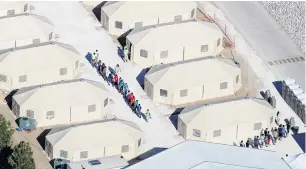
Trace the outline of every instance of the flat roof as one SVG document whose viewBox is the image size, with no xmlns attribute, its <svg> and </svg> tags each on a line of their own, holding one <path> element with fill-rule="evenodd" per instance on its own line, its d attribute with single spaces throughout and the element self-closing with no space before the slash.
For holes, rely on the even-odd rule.
<svg viewBox="0 0 306 169">
<path fill-rule="evenodd" d="M 234 169 L 290 169 L 290 168 L 280 155 L 273 151 L 261 150 L 249 148 L 227 145 L 223 144 L 219 144 L 197 141 L 188 140 L 149 158 L 132 166 L 128 167 L 128 169 L 205 169 L 232 169 L 234 165 Z"/>
<path fill-rule="evenodd" d="M 93 159 L 81 161 L 70 163 L 68 163 L 68 167 L 70 167 L 70 169 L 84 169 L 82 168 L 89 169 L 114 169 L 116 168 L 128 166 L 128 162 L 120 155 L 114 155 L 116 156 L 112 156 L 102 157 L 97 159 Z"/>
</svg>

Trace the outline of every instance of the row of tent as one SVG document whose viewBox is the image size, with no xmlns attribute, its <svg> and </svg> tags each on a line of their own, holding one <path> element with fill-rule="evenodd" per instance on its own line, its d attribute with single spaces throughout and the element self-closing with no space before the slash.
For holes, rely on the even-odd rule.
<svg viewBox="0 0 306 169">
<path fill-rule="evenodd" d="M 163 2 L 161 6 L 159 2 L 138 2 L 108 2 L 102 3 L 101 12 L 101 23 L 108 32 L 113 35 L 126 37 L 126 44 L 129 52 L 128 56 L 130 60 L 145 68 L 162 63 L 168 63 L 198 58 L 205 56 L 216 55 L 223 50 L 223 33 L 216 24 L 209 21 L 198 20 L 197 16 L 199 12 L 197 8 L 197 2 L 192 1 L 186 2 Z"/>
<path fill-rule="evenodd" d="M 78 71 L 81 66 L 81 60 L 82 58 L 76 49 L 70 45 L 57 42 L 54 41 L 54 25 L 45 17 L 27 13 L 28 3 L 2 2 L 0 4 L 0 23 L 1 30 L 0 35 L 0 89 L 7 91 L 12 91 L 17 90 L 12 97 L 12 110 L 14 114 L 18 119 L 19 129 L 31 130 L 37 127 L 57 125 L 66 126 L 64 127 L 54 127 L 46 137 L 45 146 L 45 150 L 48 156 L 52 159 L 60 158 L 70 161 L 75 161 L 106 156 L 123 155 L 123 159 L 130 159 L 134 158 L 141 143 L 142 130 L 134 123 L 127 121 L 108 117 L 113 117 L 110 108 L 110 94 L 104 84 L 86 79 L 78 78 Z M 22 6 L 24 10 L 17 10 Z"/>
<path fill-rule="evenodd" d="M 191 1 L 189 2 L 163 2 L 161 6 L 159 2 L 106 2 L 101 4 L 101 22 L 104 27 L 110 34 L 118 36 L 125 34 L 126 38 L 125 54 L 127 54 L 130 60 L 145 68 L 151 67 L 149 71 L 146 75 L 144 82 L 144 88 L 147 95 L 156 102 L 177 107 L 198 101 L 234 95 L 242 86 L 241 80 L 242 80 L 240 67 L 234 61 L 220 57 L 213 57 L 220 54 L 223 49 L 223 33 L 215 23 L 209 21 L 197 20 L 199 13 L 196 2 Z"/>
</svg>

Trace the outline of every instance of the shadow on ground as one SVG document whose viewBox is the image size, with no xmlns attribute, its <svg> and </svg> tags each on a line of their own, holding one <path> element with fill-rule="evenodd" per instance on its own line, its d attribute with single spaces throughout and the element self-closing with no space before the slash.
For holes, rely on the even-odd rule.
<svg viewBox="0 0 306 169">
<path fill-rule="evenodd" d="M 149 68 L 147 68 L 143 69 L 137 76 L 136 79 L 139 84 L 142 88 L 143 90 L 144 88 L 144 78 L 146 74 L 149 70 Z"/>
<path fill-rule="evenodd" d="M 8 106 L 12 111 L 12 98 L 14 94 L 19 90 L 17 89 L 16 89 L 12 91 L 5 97 L 5 102 L 6 100 Z"/>
<path fill-rule="evenodd" d="M 281 96 L 282 94 L 282 81 L 275 81 L 273 82 L 272 82 L 274 86 Z"/>
<path fill-rule="evenodd" d="M 178 108 L 171 114 L 169 118 L 172 123 L 177 130 L 178 125 L 177 127 L 178 121 L 178 116 L 182 111 L 184 108 L 183 106 L 182 108 Z"/>
<path fill-rule="evenodd" d="M 103 1 L 95 7 L 92 11 L 98 20 L 101 22 L 101 10 L 102 6 L 104 6 L 107 1 Z"/>
<path fill-rule="evenodd" d="M 122 47 L 126 46 L 126 38 L 128 35 L 132 30 L 131 28 L 130 30 L 129 30 L 121 35 L 122 36 L 119 36 L 117 40 L 118 40 L 118 41 Z"/>
<path fill-rule="evenodd" d="M 47 135 L 51 130 L 52 129 L 46 129 L 36 138 L 39 143 L 44 150 L 45 148 L 45 139 Z"/>
<path fill-rule="evenodd" d="M 129 165 L 133 165 L 152 156 L 153 156 L 167 149 L 167 148 L 156 147 L 144 153 L 133 159 L 129 161 L 128 160 Z"/>
<path fill-rule="evenodd" d="M 306 142 L 305 137 L 306 136 L 305 133 L 299 133 L 301 134 L 292 135 L 292 136 L 296 142 L 300 147 L 305 154 L 305 140 Z"/>
</svg>

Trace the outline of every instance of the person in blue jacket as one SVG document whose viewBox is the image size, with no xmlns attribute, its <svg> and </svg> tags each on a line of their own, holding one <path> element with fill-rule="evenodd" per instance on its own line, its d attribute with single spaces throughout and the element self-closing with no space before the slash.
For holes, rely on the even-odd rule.
<svg viewBox="0 0 306 169">
<path fill-rule="evenodd" d="M 124 90 L 123 94 L 127 97 L 128 91 L 129 93 L 129 88 L 127 83 L 126 82 L 123 86 Z"/>
<path fill-rule="evenodd" d="M 137 104 L 136 109 L 136 113 L 139 118 L 141 118 L 142 114 L 141 110 L 142 108 L 140 104 Z"/>
<path fill-rule="evenodd" d="M 118 88 L 120 94 L 122 90 L 124 85 L 124 81 L 120 76 L 119 83 L 119 85 Z"/>
</svg>

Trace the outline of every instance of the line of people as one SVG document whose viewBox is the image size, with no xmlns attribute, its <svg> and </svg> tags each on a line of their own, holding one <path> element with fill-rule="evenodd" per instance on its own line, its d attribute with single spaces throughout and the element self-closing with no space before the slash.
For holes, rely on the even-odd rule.
<svg viewBox="0 0 306 169">
<path fill-rule="evenodd" d="M 120 93 L 124 96 L 125 100 L 128 104 L 134 113 L 140 118 L 144 118 L 147 123 L 152 117 L 148 108 L 145 113 L 142 113 L 142 107 L 138 99 L 137 101 L 133 93 L 133 92 L 130 91 L 127 83 L 120 77 L 118 77 L 118 73 L 122 71 L 118 63 L 115 68 L 116 69 L 111 69 L 113 68 L 109 67 L 109 74 L 108 71 L 107 66 L 100 60 L 98 60 L 98 50 L 95 50 L 97 51 L 93 53 L 94 58 L 92 58 L 91 64 L 98 72 L 102 77 L 108 84 L 109 85 L 111 85 L 117 89 L 119 93 Z M 108 72 L 108 77 L 107 75 Z"/>
<path fill-rule="evenodd" d="M 240 141 L 240 146 L 243 147 L 261 148 L 264 146 L 268 147 L 269 146 L 273 144 L 274 145 L 276 144 L 278 140 L 280 141 L 284 138 L 286 138 L 289 133 L 290 129 L 291 128 L 287 126 L 287 129 L 286 130 L 285 125 L 280 124 L 278 128 L 275 127 L 274 129 L 273 126 L 269 132 L 268 128 L 267 127 L 264 131 L 263 128 L 260 133 L 260 136 L 254 136 L 254 139 L 248 138 L 245 144 L 242 139 L 241 143 Z"/>
</svg>

